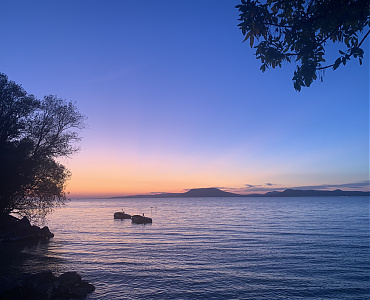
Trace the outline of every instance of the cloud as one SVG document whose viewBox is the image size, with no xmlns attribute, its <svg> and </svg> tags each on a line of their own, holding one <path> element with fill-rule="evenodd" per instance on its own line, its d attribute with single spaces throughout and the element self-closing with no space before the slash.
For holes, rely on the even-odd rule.
<svg viewBox="0 0 370 300">
<path fill-rule="evenodd" d="M 370 186 L 370 180 L 366 180 L 364 181 L 356 182 L 340 184 L 326 184 L 307 186 L 302 186 L 294 187 L 294 189 L 318 189 L 322 190 L 329 189 L 340 189 L 344 188 L 351 189 L 360 189 L 365 188 Z"/>
<path fill-rule="evenodd" d="M 324 184 L 316 185 L 298 186 L 294 187 L 290 186 L 284 186 L 279 184 L 271 183 L 266 183 L 258 185 L 254 184 L 246 184 L 242 187 L 236 188 L 229 188 L 225 187 L 221 189 L 231 192 L 241 194 L 264 193 L 274 191 L 282 191 L 287 189 L 306 190 L 333 190 L 337 189 L 350 190 L 357 190 L 368 191 L 370 188 L 370 180 L 364 180 L 366 181 L 353 182 L 349 183 L 337 184 Z"/>
<path fill-rule="evenodd" d="M 257 185 L 245 184 L 246 187 L 249 188 L 254 188 L 259 186 Z"/>
<path fill-rule="evenodd" d="M 283 190 L 287 188 L 281 187 L 280 188 L 278 184 L 270 183 L 264 183 L 266 184 L 261 184 L 257 185 L 253 184 L 246 184 L 245 183 L 243 187 L 231 188 L 226 188 L 224 189 L 230 192 L 242 194 L 261 193 L 267 192 L 275 190 Z"/>
<path fill-rule="evenodd" d="M 275 186 L 278 184 L 268 183 L 264 183 L 266 184 L 255 185 L 249 184 L 245 184 L 245 187 L 250 188 L 263 188 L 268 187 Z"/>
</svg>

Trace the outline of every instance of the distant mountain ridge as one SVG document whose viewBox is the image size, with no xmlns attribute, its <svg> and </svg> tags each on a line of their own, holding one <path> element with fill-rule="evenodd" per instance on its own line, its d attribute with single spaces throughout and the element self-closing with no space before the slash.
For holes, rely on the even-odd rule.
<svg viewBox="0 0 370 300">
<path fill-rule="evenodd" d="M 110 198 L 171 198 L 194 197 L 303 197 L 344 196 L 370 196 L 370 192 L 354 191 L 344 191 L 339 189 L 331 191 L 309 190 L 301 190 L 287 189 L 281 192 L 277 191 L 268 192 L 264 194 L 248 194 L 244 195 L 223 191 L 217 188 L 195 188 L 183 193 L 165 193 L 145 195 L 138 195 L 115 197 Z"/>
<path fill-rule="evenodd" d="M 279 192 L 276 191 L 264 193 L 263 196 L 268 197 L 305 197 L 326 196 L 369 196 L 370 192 L 354 191 L 345 191 L 338 189 L 332 191 L 310 190 L 302 190 L 286 189 L 285 191 Z"/>
<path fill-rule="evenodd" d="M 114 198 L 170 198 L 191 197 L 242 197 L 243 195 L 227 192 L 221 190 L 216 188 L 195 188 L 183 193 L 167 193 L 139 195 L 126 196 L 118 197 L 111 197 Z"/>
</svg>

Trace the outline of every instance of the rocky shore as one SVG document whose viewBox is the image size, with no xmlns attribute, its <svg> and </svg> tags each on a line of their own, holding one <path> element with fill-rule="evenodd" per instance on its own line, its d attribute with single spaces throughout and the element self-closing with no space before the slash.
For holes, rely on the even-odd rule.
<svg viewBox="0 0 370 300">
<path fill-rule="evenodd" d="M 80 275 L 75 272 L 67 272 L 57 277 L 50 271 L 46 271 L 30 275 L 29 274 L 25 274 L 17 280 L 10 283 L 8 287 L 0 292 L 0 299 L 25 300 L 59 300 L 78 299 L 82 299 L 95 290 L 94 286 L 86 281 L 82 280 Z"/>
<path fill-rule="evenodd" d="M 34 274 L 23 274 L 17 278 L 2 278 L 0 286 L 0 300 L 52 300 L 57 300 L 78 299 L 85 298 L 87 295 L 95 290 L 94 286 L 86 281 L 81 279 L 80 275 L 73 271 L 64 273 L 59 276 L 55 276 L 51 271 L 47 270 Z M 10 246 L 14 245 L 14 252 L 18 249 L 17 245 L 31 245 L 40 241 L 47 241 L 54 236 L 47 226 L 41 228 L 30 224 L 29 220 L 25 217 L 18 219 L 12 216 L 6 215 L 0 215 L 0 243 Z"/>
<path fill-rule="evenodd" d="M 12 216 L 7 215 L 1 216 L 0 221 L 0 242 L 22 241 L 29 240 L 46 240 L 54 237 L 54 234 L 50 232 L 49 228 L 46 226 L 42 228 L 35 226 L 31 225 L 28 219 L 24 216 L 22 219 L 18 219 Z"/>
</svg>

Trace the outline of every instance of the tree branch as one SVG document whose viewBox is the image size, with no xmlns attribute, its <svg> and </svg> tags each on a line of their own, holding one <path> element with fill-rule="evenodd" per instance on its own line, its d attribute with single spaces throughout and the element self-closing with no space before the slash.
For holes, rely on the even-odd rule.
<svg viewBox="0 0 370 300">
<path fill-rule="evenodd" d="M 365 40 L 369 35 L 370 34 L 370 30 L 369 30 L 362 39 L 358 46 L 356 47 L 359 48 Z M 334 66 L 335 64 L 336 63 L 323 67 L 317 68 L 317 70 L 321 70 L 329 68 Z M 354 54 L 350 54 L 348 57 L 348 58 L 352 56 Z"/>
<path fill-rule="evenodd" d="M 261 23 L 264 25 L 279 27 L 284 28 L 289 28 L 291 29 L 295 26 L 283 25 L 277 24 L 266 22 Z"/>
<path fill-rule="evenodd" d="M 330 64 L 332 65 L 329 65 L 315 69 L 317 70 L 321 70 L 329 68 L 334 66 L 334 64 Z"/>
<path fill-rule="evenodd" d="M 370 33 L 370 29 L 365 35 L 359 44 L 358 47 L 360 47 Z"/>
</svg>

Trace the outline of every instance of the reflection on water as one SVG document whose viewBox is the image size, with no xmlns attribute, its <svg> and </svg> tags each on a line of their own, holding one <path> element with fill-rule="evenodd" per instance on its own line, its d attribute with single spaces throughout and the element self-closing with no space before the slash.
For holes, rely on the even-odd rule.
<svg viewBox="0 0 370 300">
<path fill-rule="evenodd" d="M 331 198 L 239 198 L 228 199 L 210 198 L 85 200 L 73 201 L 50 217 L 49 226 L 56 237 L 47 242 L 26 246 L 19 245 L 21 251 L 14 251 L 6 244 L 0 245 L 1 257 L 1 275 L 50 269 L 57 274 L 72 270 L 79 271 L 83 277 L 96 286 L 96 291 L 90 295 L 90 299 L 240 299 L 366 299 L 370 293 L 369 238 L 369 199 L 365 197 Z M 153 224 L 132 224 L 130 220 L 113 220 L 113 212 L 123 210 L 130 214 L 144 214 L 153 219 Z"/>
</svg>

